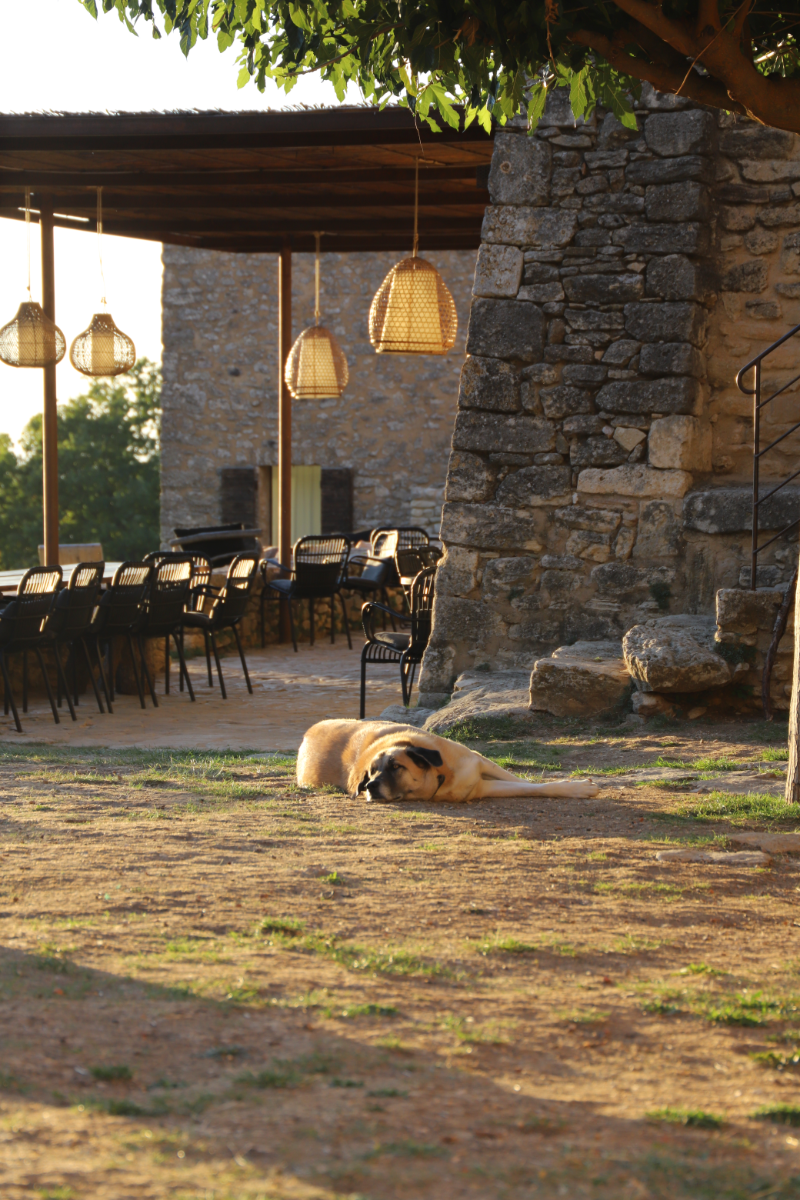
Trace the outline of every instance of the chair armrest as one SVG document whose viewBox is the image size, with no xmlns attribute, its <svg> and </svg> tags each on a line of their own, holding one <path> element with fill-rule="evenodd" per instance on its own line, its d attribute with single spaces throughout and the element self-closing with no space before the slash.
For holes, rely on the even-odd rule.
<svg viewBox="0 0 800 1200">
<path fill-rule="evenodd" d="M 386 606 L 375 601 L 371 601 L 364 604 L 361 611 L 362 625 L 367 641 L 374 640 L 373 620 L 377 612 L 381 612 L 408 625 L 412 619 L 409 615 L 398 613 Z"/>
<path fill-rule="evenodd" d="M 289 572 L 291 575 L 291 568 L 286 566 L 276 559 L 272 558 L 267 558 L 262 560 L 262 569 L 264 565 L 268 565 L 276 567 L 283 571 Z"/>
</svg>

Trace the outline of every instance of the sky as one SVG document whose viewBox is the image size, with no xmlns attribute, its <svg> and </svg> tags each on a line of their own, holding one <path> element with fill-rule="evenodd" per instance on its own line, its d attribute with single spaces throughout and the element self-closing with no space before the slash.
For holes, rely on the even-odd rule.
<svg viewBox="0 0 800 1200">
<path fill-rule="evenodd" d="M 78 0 L 38 0 L 34 3 L 0 0 L 0 27 L 5 31 L 0 72 L 0 113 L 63 111 L 138 111 L 176 109 L 262 110 L 304 104 L 337 105 L 334 89 L 313 75 L 300 80 L 288 98 L 274 86 L 261 94 L 252 83 L 238 90 L 235 47 L 220 55 L 213 38 L 196 46 L 185 60 L 174 35 L 155 42 L 145 28 L 134 38 L 112 13 L 93 19 Z M 103 261 L 109 310 L 120 328 L 134 339 L 138 355 L 161 361 L 161 244 L 104 236 Z M 101 286 L 96 233 L 55 229 L 56 320 L 69 342 L 89 325 L 92 314 L 100 309 Z M 0 326 L 11 320 L 27 294 L 27 242 L 25 224 L 0 218 Z M 28 421 L 42 406 L 42 373 L 37 370 L 13 369 L 0 364 L 0 430 L 17 439 Z M 58 398 L 61 403 L 86 391 L 89 381 L 70 367 L 68 354 L 57 369 Z M 30 225 L 32 299 L 42 301 L 38 225 Z"/>
</svg>

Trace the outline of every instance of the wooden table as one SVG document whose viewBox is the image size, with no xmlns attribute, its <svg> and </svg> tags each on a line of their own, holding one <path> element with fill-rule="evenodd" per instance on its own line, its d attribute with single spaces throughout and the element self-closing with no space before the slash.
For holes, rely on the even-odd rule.
<svg viewBox="0 0 800 1200">
<path fill-rule="evenodd" d="M 16 592 L 22 579 L 28 568 L 0 571 L 0 593 Z M 118 567 L 123 564 L 119 562 L 105 562 L 103 582 L 110 583 Z M 79 564 L 67 564 L 62 567 L 64 585 L 68 583 L 75 568 Z"/>
</svg>

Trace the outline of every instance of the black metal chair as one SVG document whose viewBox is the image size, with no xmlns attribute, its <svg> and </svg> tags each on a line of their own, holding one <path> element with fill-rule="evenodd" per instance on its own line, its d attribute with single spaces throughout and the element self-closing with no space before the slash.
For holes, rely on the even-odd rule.
<svg viewBox="0 0 800 1200">
<path fill-rule="evenodd" d="M 13 652 L 21 652 L 23 657 L 23 712 L 28 712 L 28 651 L 32 650 L 37 658 L 55 723 L 60 724 L 58 710 L 42 656 L 42 649 L 51 642 L 46 628 L 55 605 L 62 578 L 61 566 L 51 567 L 42 566 L 29 569 L 20 582 L 16 595 L 0 612 L 0 665 L 4 686 L 4 710 L 7 715 L 10 706 L 17 731 L 23 732 L 11 685 L 6 657 Z M 60 685 L 67 694 L 67 687 L 58 653 L 56 655 L 56 672 Z M 72 720 L 76 718 L 71 698 L 67 695 Z"/>
<path fill-rule="evenodd" d="M 185 681 L 192 703 L 195 699 L 185 660 L 182 641 L 182 630 L 186 607 L 190 603 L 194 569 L 191 555 L 164 555 L 154 568 L 147 597 L 145 615 L 136 632 L 144 674 L 154 707 L 159 706 L 146 658 L 144 638 L 165 638 L 165 695 L 170 693 L 170 661 L 169 650 L 170 638 L 174 639 L 178 654 L 181 685 Z"/>
<path fill-rule="evenodd" d="M 103 560 L 76 564 L 72 570 L 68 586 L 58 593 L 54 609 L 49 619 L 46 631 L 53 644 L 57 658 L 62 645 L 69 648 L 68 669 L 71 665 L 73 701 L 75 706 L 79 705 L 78 675 L 78 649 L 82 654 L 100 713 L 105 711 L 95 677 L 95 670 L 92 664 L 87 640 L 90 630 L 94 611 L 97 606 L 105 569 Z M 101 685 L 108 701 L 108 694 L 100 656 L 96 654 L 97 664 Z M 61 705 L 62 691 L 59 677 L 57 692 L 58 705 Z"/>
<path fill-rule="evenodd" d="M 335 600 L 338 595 L 341 604 L 348 644 L 352 649 L 352 642 L 344 599 L 340 591 L 343 586 L 349 548 L 348 539 L 342 535 L 313 535 L 298 539 L 293 549 L 294 566 L 290 578 L 277 578 L 267 581 L 266 572 L 268 564 L 290 570 L 273 559 L 264 560 L 262 567 L 265 585 L 261 598 L 261 625 L 262 647 L 265 643 L 265 608 L 268 589 L 273 591 L 288 603 L 292 641 L 296 653 L 298 649 L 292 602 L 296 600 L 309 600 L 311 646 L 315 641 L 315 616 L 314 603 L 317 598 L 330 600 L 331 624 L 330 642 L 335 643 Z"/>
<path fill-rule="evenodd" d="M 253 692 L 238 628 L 245 611 L 258 572 L 259 554 L 239 554 L 229 566 L 224 587 L 219 590 L 208 585 L 193 589 L 197 596 L 206 595 L 214 597 L 210 613 L 198 611 L 184 612 L 183 627 L 200 629 L 204 636 L 209 685 L 214 686 L 211 671 L 209 643 L 213 651 L 223 700 L 227 698 L 215 634 L 226 628 L 231 628 L 234 634 L 247 685 L 248 691 Z"/>
<path fill-rule="evenodd" d="M 146 708 L 142 682 L 136 663 L 133 638 L 137 636 L 146 616 L 145 603 L 151 579 L 155 569 L 152 563 L 141 561 L 128 561 L 119 565 L 109 588 L 100 598 L 88 635 L 94 639 L 99 659 L 99 647 L 105 645 L 107 649 L 109 666 L 106 696 L 109 712 L 113 712 L 114 682 L 113 639 L 117 637 L 125 637 L 129 648 L 133 673 L 142 709 Z"/>
<path fill-rule="evenodd" d="M 410 589 L 410 615 L 394 612 L 375 602 L 366 603 L 362 609 L 362 620 L 366 641 L 362 650 L 361 664 L 360 719 L 365 717 L 366 669 L 368 663 L 399 663 L 404 705 L 409 704 L 416 668 L 421 661 L 430 636 L 436 572 L 436 566 L 426 568 L 417 575 Z M 410 626 L 409 632 L 374 630 L 374 616 L 381 611 L 388 611 L 397 620 Z"/>
<path fill-rule="evenodd" d="M 437 546 L 427 543 L 413 547 L 398 547 L 395 552 L 394 560 L 395 568 L 400 584 L 407 593 L 419 572 L 428 567 L 436 565 L 442 556 L 442 552 Z"/>
<path fill-rule="evenodd" d="M 143 561 L 152 563 L 156 566 L 167 560 L 192 561 L 192 574 L 190 592 L 185 611 L 202 611 L 211 575 L 211 566 L 207 557 L 198 553 L 184 553 L 172 551 L 156 551 L 146 554 Z M 169 692 L 170 657 L 169 637 L 165 637 L 165 691 Z M 184 673 L 179 671 L 179 690 L 184 691 Z M 183 624 L 178 632 L 181 640 L 181 651 L 184 651 Z M 209 681 L 211 686 L 210 669 L 209 663 Z"/>
<path fill-rule="evenodd" d="M 241 521 L 224 525 L 175 528 L 175 539 L 181 547 L 181 553 L 201 555 L 208 559 L 212 566 L 227 566 L 241 553 L 260 552 L 259 530 L 247 530 Z"/>
</svg>

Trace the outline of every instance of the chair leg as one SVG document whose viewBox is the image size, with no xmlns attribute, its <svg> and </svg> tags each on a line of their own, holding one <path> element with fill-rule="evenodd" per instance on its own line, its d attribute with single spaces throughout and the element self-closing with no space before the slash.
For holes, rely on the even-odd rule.
<svg viewBox="0 0 800 1200">
<path fill-rule="evenodd" d="M 169 694 L 170 688 L 170 645 L 169 636 L 165 636 L 165 694 Z"/>
<path fill-rule="evenodd" d="M 365 701 L 366 679 L 367 652 L 370 644 L 366 643 L 362 651 L 361 658 L 360 702 L 360 710 L 359 717 L 363 720 L 365 716 Z"/>
<path fill-rule="evenodd" d="M 265 607 L 267 595 L 267 587 L 265 582 L 260 595 L 260 624 L 261 646 L 264 649 L 266 644 L 265 637 Z"/>
<path fill-rule="evenodd" d="M 100 713 L 104 714 L 104 709 L 101 697 L 98 688 L 85 640 L 80 637 L 79 641 L 88 672 L 90 681 L 94 692 Z M 76 655 L 77 643 L 73 643 L 72 648 L 72 653 Z"/>
<path fill-rule="evenodd" d="M 178 634 L 173 634 L 177 649 L 179 660 L 179 671 L 181 686 L 181 690 L 183 690 L 183 683 L 185 678 L 187 688 L 192 702 L 195 702 L 195 697 L 193 689 L 186 665 L 183 646 L 181 638 Z"/>
<path fill-rule="evenodd" d="M 23 712 L 28 713 L 28 659 L 27 650 L 23 650 Z"/>
<path fill-rule="evenodd" d="M 309 599 L 310 634 L 310 645 L 313 647 L 315 643 L 315 603 L 313 597 Z"/>
<path fill-rule="evenodd" d="M 143 673 L 154 707 L 159 707 L 158 702 L 153 682 L 146 659 L 146 649 L 143 636 L 140 633 L 137 637 L 138 646 Z"/>
<path fill-rule="evenodd" d="M 343 613 L 344 625 L 349 649 L 352 649 L 352 641 L 346 605 L 344 597 L 341 591 L 338 593 Z"/>
<path fill-rule="evenodd" d="M 95 639 L 94 642 L 95 655 L 97 663 L 101 685 L 105 696 L 108 713 L 113 714 L 112 702 L 113 698 L 113 686 L 111 680 L 107 681 L 99 639 Z"/>
<path fill-rule="evenodd" d="M 76 707 L 79 705 L 78 678 L 77 665 L 77 657 L 74 650 L 74 644 L 71 648 L 72 664 L 73 700 Z M 58 646 L 57 645 L 54 648 L 57 655 Z"/>
<path fill-rule="evenodd" d="M 17 731 L 21 733 L 23 732 L 13 695 L 6 661 L 5 654 L 0 652 L 0 668 L 2 671 L 4 686 L 5 708 L 7 714 L 9 703 L 12 713 Z"/>
<path fill-rule="evenodd" d="M 216 665 L 222 697 L 223 699 L 227 699 L 227 695 L 224 682 L 214 631 L 210 631 L 210 639 Z"/>
<path fill-rule="evenodd" d="M 129 632 L 127 638 L 133 673 L 135 680 L 140 701 L 140 705 L 143 710 L 146 708 L 141 678 L 136 662 L 134 645 L 132 636 Z"/>
<path fill-rule="evenodd" d="M 293 611 L 291 599 L 287 598 L 285 602 L 288 606 L 290 621 L 291 636 L 294 650 L 296 654 L 298 650 Z"/>
<path fill-rule="evenodd" d="M 35 645 L 34 650 L 38 660 L 46 691 L 55 723 L 60 725 L 60 719 L 54 696 L 45 667 L 40 648 Z"/>
<path fill-rule="evenodd" d="M 335 644 L 335 598 L 334 594 L 331 594 L 330 599 L 330 638 L 331 644 Z"/>
<path fill-rule="evenodd" d="M 414 664 L 410 664 L 406 658 L 406 653 L 401 654 L 400 662 L 401 684 L 402 688 L 403 702 L 404 706 L 408 707 L 410 702 L 410 693 L 413 682 Z M 408 684 L 409 667 L 411 670 L 411 685 Z"/>
<path fill-rule="evenodd" d="M 214 687 L 211 663 L 211 657 L 209 637 L 208 631 L 204 629 L 203 632 L 205 647 L 205 652 L 209 687 Z"/>
<path fill-rule="evenodd" d="M 250 679 L 246 662 L 238 628 L 235 624 L 233 630 L 235 637 L 249 693 L 253 695 L 253 690 Z"/>
<path fill-rule="evenodd" d="M 67 702 L 71 717 L 74 722 L 77 719 L 74 707 L 72 702 L 66 677 L 60 658 L 58 651 L 59 649 L 57 643 L 53 643 L 57 679 L 59 684 L 59 688 L 63 688 L 64 694 Z"/>
</svg>

